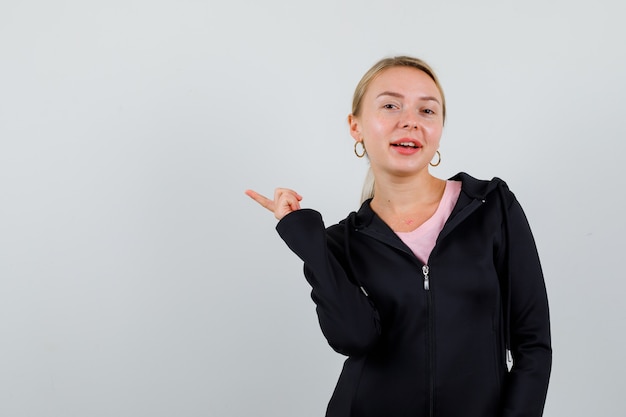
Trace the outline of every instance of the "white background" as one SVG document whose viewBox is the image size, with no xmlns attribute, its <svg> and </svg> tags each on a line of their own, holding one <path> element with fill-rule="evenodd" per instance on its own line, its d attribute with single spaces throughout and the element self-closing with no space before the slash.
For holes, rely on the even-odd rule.
<svg viewBox="0 0 626 417">
<path fill-rule="evenodd" d="M 624 352 L 624 175 L 626 38 L 620 1 L 401 1 L 337 0 L 299 1 L 133 0 L 86 1 L 2 0 L 0 7 L 0 415 L 4 417 L 38 416 L 245 416 L 322 417 L 343 360 L 328 347 L 319 329 L 300 262 L 274 233 L 275 219 L 242 194 L 249 187 L 270 195 L 276 186 L 294 187 L 305 197 L 303 205 L 320 210 L 329 225 L 356 209 L 367 162 L 354 157 L 346 123 L 352 92 L 361 75 L 380 57 L 408 53 L 425 59 L 437 70 L 447 95 L 449 115 L 441 146 L 443 163 L 432 171 L 443 179 L 463 170 L 481 178 L 503 177 L 522 203 L 533 228 L 544 267 L 552 314 L 554 366 L 545 416 L 556 417 L 620 416 L 626 412 L 623 396 Z"/>
</svg>

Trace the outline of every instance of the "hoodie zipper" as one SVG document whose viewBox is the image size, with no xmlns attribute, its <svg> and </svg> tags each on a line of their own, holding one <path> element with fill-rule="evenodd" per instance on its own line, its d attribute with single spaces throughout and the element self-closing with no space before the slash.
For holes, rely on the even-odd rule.
<svg viewBox="0 0 626 417">
<path fill-rule="evenodd" d="M 428 325 L 428 350 L 427 354 L 428 358 L 429 390 L 429 416 L 432 417 L 434 414 L 434 344 L 433 340 L 434 336 L 434 327 L 432 309 L 432 294 L 430 290 L 430 267 L 425 263 L 422 267 L 422 272 L 424 280 L 424 290 L 426 291 L 427 303 Z"/>
<path fill-rule="evenodd" d="M 424 265 L 422 268 L 422 272 L 424 277 L 424 288 L 427 292 L 428 291 L 430 290 L 429 271 L 429 267 L 428 265 Z"/>
</svg>

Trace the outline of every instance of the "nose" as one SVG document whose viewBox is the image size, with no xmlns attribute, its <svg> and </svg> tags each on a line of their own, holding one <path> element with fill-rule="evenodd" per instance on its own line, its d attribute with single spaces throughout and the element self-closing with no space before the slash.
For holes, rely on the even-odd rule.
<svg viewBox="0 0 626 417">
<path fill-rule="evenodd" d="M 402 122 L 402 127 L 405 129 L 414 130 L 418 128 L 418 122 L 414 119 L 410 118 L 405 120 Z"/>
<path fill-rule="evenodd" d="M 401 121 L 402 128 L 406 129 L 413 130 L 418 128 L 418 122 L 416 116 L 416 115 L 411 112 L 407 111 L 408 112 L 404 112 L 404 116 Z"/>
</svg>

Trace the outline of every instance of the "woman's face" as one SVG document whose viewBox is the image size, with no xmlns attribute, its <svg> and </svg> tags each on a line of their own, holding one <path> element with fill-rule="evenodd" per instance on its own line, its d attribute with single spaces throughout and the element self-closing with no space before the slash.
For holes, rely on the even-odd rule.
<svg viewBox="0 0 626 417">
<path fill-rule="evenodd" d="M 372 80 L 361 102 L 361 111 L 359 116 L 349 115 L 350 133 L 356 141 L 363 140 L 374 174 L 384 171 L 392 175 L 405 176 L 418 173 L 426 169 L 438 148 L 443 126 L 442 96 L 434 81 L 425 72 L 409 67 L 394 67 L 383 70 Z"/>
</svg>

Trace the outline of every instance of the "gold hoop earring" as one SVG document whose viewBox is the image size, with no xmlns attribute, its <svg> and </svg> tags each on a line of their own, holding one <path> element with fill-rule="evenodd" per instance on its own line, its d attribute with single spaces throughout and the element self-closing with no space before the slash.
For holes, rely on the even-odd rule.
<svg viewBox="0 0 626 417">
<path fill-rule="evenodd" d="M 434 167 L 438 166 L 441 162 L 441 155 L 439 151 L 437 149 L 436 153 L 438 157 L 438 159 L 436 163 L 433 163 L 431 160 L 430 164 L 429 162 L 430 166 Z"/>
<path fill-rule="evenodd" d="M 363 141 L 355 141 L 354 147 L 354 151 L 355 155 L 359 158 L 363 158 L 366 154 L 366 150 Z M 359 153 L 358 148 L 359 143 L 362 147 L 362 152 Z"/>
</svg>

